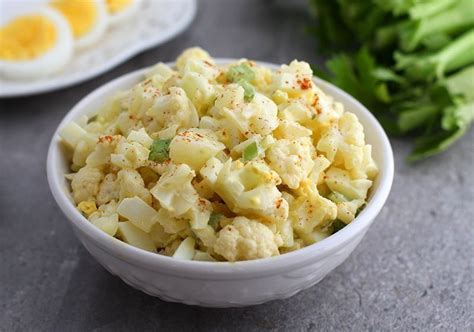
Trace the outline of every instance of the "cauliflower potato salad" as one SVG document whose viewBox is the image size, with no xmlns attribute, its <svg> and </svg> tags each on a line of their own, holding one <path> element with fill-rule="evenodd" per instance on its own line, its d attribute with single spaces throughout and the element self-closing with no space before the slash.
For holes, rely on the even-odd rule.
<svg viewBox="0 0 474 332">
<path fill-rule="evenodd" d="M 104 232 L 138 248 L 179 259 L 209 261 L 232 261 L 249 260 L 274 256 L 298 249 L 322 240 L 351 222 L 365 203 L 378 169 L 371 155 L 371 146 L 365 143 L 363 127 L 353 113 L 345 112 L 342 105 L 320 90 L 312 80 L 313 74 L 308 63 L 295 60 L 275 71 L 245 59 L 219 66 L 202 48 L 190 48 L 179 55 L 174 68 L 160 62 L 147 72 L 143 80 L 128 90 L 118 92 L 91 118 L 84 117 L 60 129 L 62 140 L 71 152 L 71 173 L 65 176 L 70 180 L 72 196 L 78 208 L 89 221 Z"/>
</svg>

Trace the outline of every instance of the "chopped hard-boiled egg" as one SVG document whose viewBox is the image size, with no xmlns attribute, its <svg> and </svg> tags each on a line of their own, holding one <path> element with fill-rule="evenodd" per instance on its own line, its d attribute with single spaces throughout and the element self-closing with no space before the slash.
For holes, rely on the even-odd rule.
<svg viewBox="0 0 474 332">
<path fill-rule="evenodd" d="M 132 17 L 137 11 L 142 1 L 140 0 L 106 0 L 106 5 L 110 20 L 110 23 L 113 24 L 119 23 Z"/>
<path fill-rule="evenodd" d="M 55 10 L 47 8 L 41 8 L 25 12 L 21 15 L 12 18 L 4 25 L 0 27 L 0 75 L 14 79 L 26 79 L 35 78 L 51 74 L 61 69 L 71 58 L 73 51 L 73 39 L 70 27 L 64 17 Z"/>
<path fill-rule="evenodd" d="M 195 254 L 195 248 L 194 250 L 195 244 L 195 240 L 191 237 L 187 237 L 186 239 L 182 241 L 180 245 L 178 247 L 173 255 L 174 258 L 186 260 L 192 260 Z"/>
<path fill-rule="evenodd" d="M 85 48 L 97 42 L 103 36 L 108 24 L 108 18 L 106 6 L 104 0 L 53 0 L 50 4 L 51 6 L 61 12 L 67 20 L 72 30 L 76 48 L 79 49 Z"/>
</svg>

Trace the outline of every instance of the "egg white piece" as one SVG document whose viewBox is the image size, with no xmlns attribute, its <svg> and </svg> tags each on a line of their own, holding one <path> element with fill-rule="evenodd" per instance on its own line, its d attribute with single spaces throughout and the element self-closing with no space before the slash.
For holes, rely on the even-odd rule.
<svg viewBox="0 0 474 332">
<path fill-rule="evenodd" d="M 73 54 L 74 44 L 72 32 L 67 21 L 60 13 L 53 9 L 47 8 L 39 8 L 34 10 L 21 13 L 24 15 L 39 15 L 45 18 L 55 26 L 56 34 L 56 39 L 53 46 L 43 54 L 36 58 L 25 60 L 0 60 L 0 75 L 12 79 L 31 79 L 46 76 L 55 73 L 64 67 L 70 60 Z"/>
<path fill-rule="evenodd" d="M 90 31 L 84 35 L 80 37 L 75 39 L 75 46 L 78 50 L 82 49 L 87 48 L 96 43 L 102 38 L 108 26 L 109 22 L 109 14 L 108 16 L 106 5 L 104 0 L 94 0 L 92 1 L 97 11 L 97 16 L 94 25 Z"/>
<path fill-rule="evenodd" d="M 141 5 L 142 1 L 143 0 L 134 0 L 131 4 L 121 11 L 117 13 L 108 13 L 111 25 L 115 25 L 122 22 L 127 20 L 134 16 L 138 11 Z"/>
</svg>

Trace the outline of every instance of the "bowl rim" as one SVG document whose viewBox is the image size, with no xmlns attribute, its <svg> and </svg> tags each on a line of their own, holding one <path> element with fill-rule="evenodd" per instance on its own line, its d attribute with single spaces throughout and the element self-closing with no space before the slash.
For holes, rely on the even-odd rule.
<svg viewBox="0 0 474 332">
<path fill-rule="evenodd" d="M 80 232 L 91 240 L 104 251 L 125 262 L 148 270 L 186 277 L 186 273 L 192 273 L 192 278 L 199 277 L 205 278 L 211 276 L 215 279 L 226 278 L 242 279 L 242 277 L 250 278 L 256 275 L 269 275 L 326 257 L 346 244 L 352 239 L 368 228 L 382 208 L 389 195 L 394 175 L 394 161 L 392 149 L 388 137 L 380 124 L 372 114 L 358 101 L 347 93 L 333 85 L 317 77 L 313 77 L 313 81 L 325 92 L 331 95 L 335 93 L 344 96 L 353 108 L 358 108 L 364 115 L 372 130 L 382 146 L 383 153 L 381 157 L 382 163 L 379 167 L 379 183 L 367 205 L 353 221 L 341 230 L 321 241 L 297 250 L 277 256 L 253 260 L 233 262 L 210 262 L 179 260 L 174 258 L 146 251 L 128 244 L 110 236 L 93 225 L 82 215 L 64 193 L 59 176 L 57 161 L 60 157 L 61 151 L 58 131 L 68 123 L 82 115 L 93 112 L 87 110 L 87 105 L 97 98 L 105 99 L 103 95 L 109 95 L 117 90 L 116 86 L 125 81 L 140 78 L 151 67 L 145 67 L 120 76 L 97 88 L 84 97 L 68 111 L 54 132 L 49 148 L 47 158 L 47 178 L 50 189 L 56 202 L 76 231 Z M 230 58 L 215 58 L 216 63 L 223 64 L 239 60 Z M 257 63 L 272 69 L 278 68 L 279 65 L 258 61 Z M 167 65 L 174 66 L 175 62 L 168 62 Z"/>
</svg>

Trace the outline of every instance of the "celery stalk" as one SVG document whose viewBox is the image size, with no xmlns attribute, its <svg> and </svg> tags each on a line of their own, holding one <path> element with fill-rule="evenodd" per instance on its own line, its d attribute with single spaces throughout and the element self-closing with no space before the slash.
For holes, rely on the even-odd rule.
<svg viewBox="0 0 474 332">
<path fill-rule="evenodd" d="M 435 0 L 433 1 L 418 3 L 412 7 L 408 10 L 409 16 L 413 19 L 418 19 L 428 17 L 436 14 L 444 10 L 454 4 L 457 0 Z"/>
<path fill-rule="evenodd" d="M 443 84 L 448 90 L 452 95 L 461 95 L 467 100 L 474 100 L 474 64 L 454 74 L 445 79 Z"/>
<path fill-rule="evenodd" d="M 395 52 L 396 68 L 405 72 L 408 77 L 419 80 L 424 80 L 435 77 L 442 78 L 446 72 L 452 71 L 474 62 L 474 28 L 456 39 L 450 44 L 436 53 L 422 56 L 418 54 L 406 55 Z"/>
<path fill-rule="evenodd" d="M 472 0 L 461 0 L 456 4 L 449 8 L 447 10 L 433 16 L 427 17 L 418 21 L 413 21 L 411 25 L 401 31 L 401 48 L 405 51 L 411 51 L 418 47 L 421 41 L 428 36 L 442 33 L 445 34 L 450 34 L 459 32 L 468 27 L 474 25 L 474 17 L 473 13 L 474 5 Z"/>
</svg>

